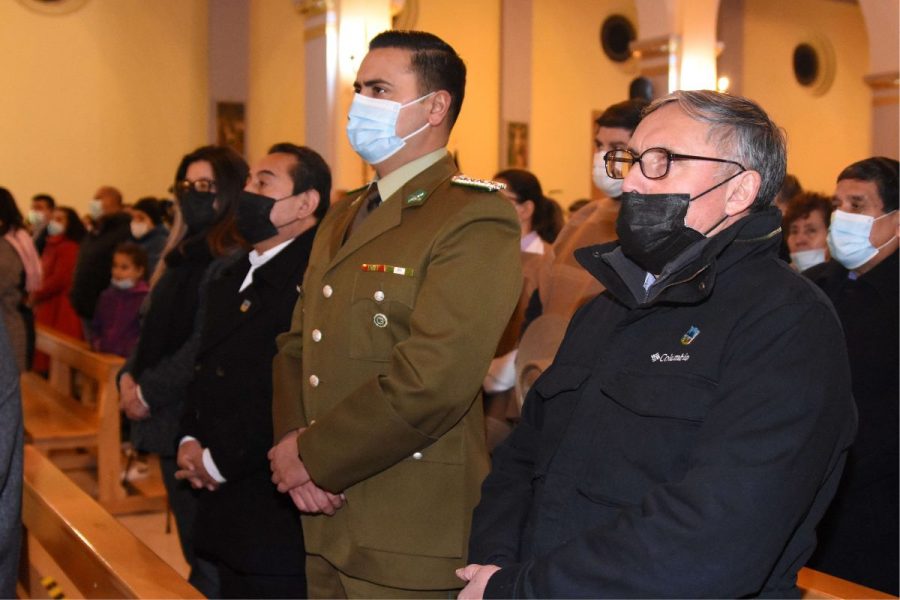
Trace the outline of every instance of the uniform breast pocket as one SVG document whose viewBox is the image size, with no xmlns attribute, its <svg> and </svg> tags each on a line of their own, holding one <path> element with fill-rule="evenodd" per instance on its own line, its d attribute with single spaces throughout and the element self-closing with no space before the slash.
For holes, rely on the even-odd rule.
<svg viewBox="0 0 900 600">
<path fill-rule="evenodd" d="M 579 491 L 592 502 L 609 506 L 625 506 L 637 504 L 653 486 L 680 479 L 689 466 L 689 459 L 704 421 L 715 399 L 715 383 L 699 376 L 656 376 L 643 373 L 620 372 L 604 382 L 596 413 L 595 436 L 597 443 L 596 459 L 586 463 Z"/>
<path fill-rule="evenodd" d="M 394 346 L 408 337 L 410 316 L 414 307 L 417 281 L 415 278 L 387 273 L 362 272 L 357 275 L 354 285 L 351 305 L 350 340 L 350 358 L 378 361 L 388 361 Z"/>
</svg>

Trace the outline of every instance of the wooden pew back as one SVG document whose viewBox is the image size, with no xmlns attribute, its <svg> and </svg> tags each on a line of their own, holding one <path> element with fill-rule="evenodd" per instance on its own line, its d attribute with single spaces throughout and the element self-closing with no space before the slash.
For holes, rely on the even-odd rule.
<svg viewBox="0 0 900 600">
<path fill-rule="evenodd" d="M 41 545 L 85 598 L 203 598 L 201 594 L 179 574 L 132 534 L 112 516 L 61 472 L 53 463 L 31 446 L 26 445 L 25 450 L 22 521 L 28 533 L 22 559 L 24 567 L 20 572 L 26 575 L 31 571 L 28 547 L 35 542 Z M 20 583 L 29 597 L 35 597 L 31 582 L 37 578 L 20 576 Z"/>
<path fill-rule="evenodd" d="M 50 356 L 49 380 L 45 380 L 33 372 L 22 374 L 21 382 L 26 440 L 48 456 L 54 450 L 85 448 L 92 454 L 67 458 L 71 467 L 85 466 L 78 458 L 96 457 L 99 502 L 110 511 L 120 513 L 164 509 L 164 499 L 161 493 L 129 495 L 121 480 L 123 465 L 121 446 L 119 402 L 116 377 L 125 361 L 121 357 L 92 352 L 86 343 L 39 324 L 36 328 L 36 348 Z M 77 386 L 79 398 L 73 397 Z"/>
</svg>

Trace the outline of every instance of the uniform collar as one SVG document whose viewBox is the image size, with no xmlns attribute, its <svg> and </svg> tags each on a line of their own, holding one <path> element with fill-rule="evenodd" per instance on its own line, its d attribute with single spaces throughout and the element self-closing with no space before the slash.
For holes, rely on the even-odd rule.
<svg viewBox="0 0 900 600">
<path fill-rule="evenodd" d="M 415 177 L 449 154 L 446 149 L 442 147 L 418 158 L 398 168 L 383 178 L 377 180 L 376 183 L 378 187 L 380 197 L 385 201 Z"/>
</svg>

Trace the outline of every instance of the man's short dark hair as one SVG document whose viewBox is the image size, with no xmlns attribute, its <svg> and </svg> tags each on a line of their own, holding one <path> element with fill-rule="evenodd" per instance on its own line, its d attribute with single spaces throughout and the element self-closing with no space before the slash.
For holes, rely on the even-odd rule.
<svg viewBox="0 0 900 600">
<path fill-rule="evenodd" d="M 369 42 L 369 50 L 384 48 L 399 48 L 408 50 L 412 53 L 411 66 L 417 77 L 420 95 L 441 90 L 447 91 L 452 98 L 448 113 L 450 129 L 454 126 L 460 112 L 465 93 L 466 73 L 466 66 L 454 49 L 440 38 L 428 32 L 404 30 L 388 30 L 377 35 Z"/>
<path fill-rule="evenodd" d="M 868 158 L 854 163 L 847 167 L 839 174 L 837 181 L 848 179 L 853 179 L 875 183 L 884 206 L 884 212 L 887 213 L 898 209 L 898 161 L 887 157 L 879 156 Z"/>
<path fill-rule="evenodd" d="M 42 193 L 41 194 L 37 194 L 32 197 L 32 203 L 40 201 L 46 202 L 51 210 L 56 208 L 56 204 L 55 200 L 51 195 Z"/>
<path fill-rule="evenodd" d="M 296 162 L 290 173 L 294 183 L 293 194 L 299 194 L 312 189 L 316 190 L 319 195 L 319 203 L 314 215 L 319 222 L 324 217 L 330 205 L 330 196 L 332 180 L 330 170 L 324 159 L 315 151 L 307 147 L 285 142 L 274 144 L 268 151 L 268 154 L 280 153 L 289 154 L 295 157 Z"/>
<path fill-rule="evenodd" d="M 826 227 L 829 225 L 833 208 L 832 198 L 825 195 L 813 192 L 801 192 L 789 200 L 787 206 L 783 219 L 782 228 L 786 235 L 789 233 L 789 229 L 792 223 L 802 218 L 807 218 L 813 213 L 819 211 L 822 215 L 823 221 Z"/>
<path fill-rule="evenodd" d="M 609 106 L 595 121 L 596 125 L 602 127 L 627 129 L 633 133 L 641 119 L 643 110 L 651 103 L 643 99 L 631 99 Z"/>
</svg>

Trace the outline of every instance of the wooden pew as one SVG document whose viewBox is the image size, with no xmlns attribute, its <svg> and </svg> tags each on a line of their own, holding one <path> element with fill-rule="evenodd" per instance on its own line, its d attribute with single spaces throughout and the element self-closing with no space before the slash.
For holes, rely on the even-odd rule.
<svg viewBox="0 0 900 600">
<path fill-rule="evenodd" d="M 32 372 L 21 375 L 23 410 L 26 441 L 48 457 L 54 450 L 69 449 L 86 449 L 97 462 L 98 500 L 111 512 L 120 513 L 165 509 L 165 495 L 129 495 L 121 480 L 123 465 L 120 436 L 120 420 L 116 376 L 125 361 L 120 357 L 92 352 L 84 342 L 38 324 L 36 331 L 36 348 L 50 356 L 49 379 L 45 379 Z M 80 375 L 80 399 L 73 397 L 76 373 Z"/>
<path fill-rule="evenodd" d="M 25 597 L 40 596 L 44 591 L 35 588 L 34 584 L 44 573 L 36 573 L 30 557 L 34 544 L 39 544 L 52 558 L 78 590 L 64 590 L 69 597 L 102 598 L 203 598 L 202 594 L 130 532 L 93 499 L 84 492 L 34 447 L 25 445 L 22 519 L 25 531 L 19 581 L 21 595 Z"/>
<path fill-rule="evenodd" d="M 827 599 L 845 599 L 849 600 L 862 599 L 884 599 L 897 598 L 895 596 L 842 579 L 808 568 L 803 568 L 798 572 L 797 584 L 802 593 L 802 598 L 810 600 Z"/>
</svg>

